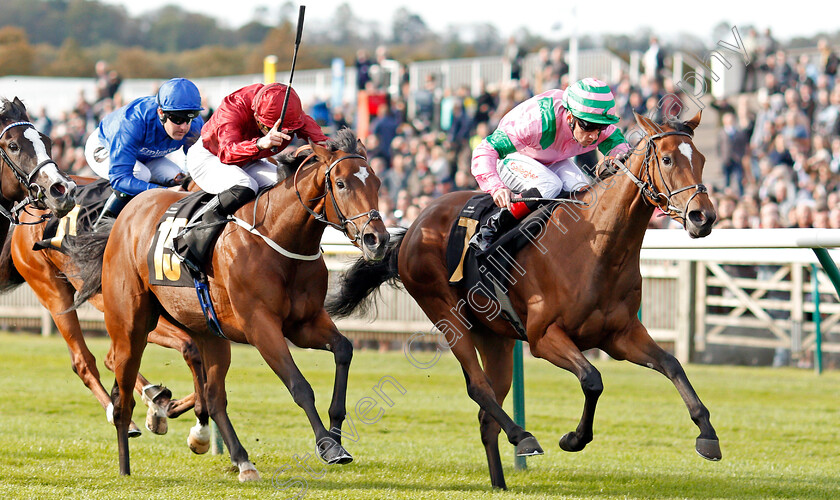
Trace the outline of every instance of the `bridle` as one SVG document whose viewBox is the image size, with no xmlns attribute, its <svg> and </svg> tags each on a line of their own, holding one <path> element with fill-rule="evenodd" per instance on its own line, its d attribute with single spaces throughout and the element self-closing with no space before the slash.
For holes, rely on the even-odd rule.
<svg viewBox="0 0 840 500">
<path fill-rule="evenodd" d="M 643 195 L 645 202 L 658 208 L 668 215 L 677 220 L 681 219 L 685 226 L 687 212 L 691 203 L 697 195 L 709 192 L 704 184 L 697 184 L 685 186 L 675 190 L 671 189 L 664 177 L 657 153 L 655 140 L 672 135 L 679 135 L 691 138 L 692 136 L 685 132 L 669 131 L 653 135 L 647 137 L 647 143 L 645 151 L 643 180 L 638 178 L 621 161 L 613 161 L 632 181 L 640 190 Z M 673 196 L 691 189 L 695 190 L 682 210 L 671 202 Z M 651 163 L 655 160 L 657 173 L 666 192 L 657 191 L 652 182 Z"/>
<path fill-rule="evenodd" d="M 329 196 L 339 223 L 330 222 L 326 216 L 326 202 L 320 213 L 314 212 L 303 200 L 297 185 L 298 174 L 306 163 L 315 156 L 314 151 L 302 161 L 294 176 L 294 186 L 296 194 L 302 206 L 317 220 L 342 232 L 355 244 L 361 243 L 361 239 L 367 226 L 372 222 L 381 219 L 380 213 L 375 209 L 346 218 L 337 203 L 330 176 L 333 168 L 343 160 L 352 159 L 360 159 L 367 163 L 367 159 L 363 156 L 358 154 L 348 154 L 335 159 L 325 170 L 325 191 L 323 195 L 307 200 L 310 202 L 317 201 Z M 369 217 L 360 230 L 355 221 L 365 216 Z M 355 234 L 351 237 L 348 227 L 352 225 Z M 300 152 L 305 149 L 310 149 L 309 146 L 304 146 L 295 153 Z"/>
<path fill-rule="evenodd" d="M 27 173 L 11 159 L 3 147 L 0 147 L 0 157 L 11 169 L 20 184 L 27 189 L 28 196 L 21 201 L 15 204 L 10 210 L 0 206 L 0 214 L 6 217 L 14 224 L 20 224 L 19 215 L 21 211 L 25 210 L 25 206 L 31 203 L 35 208 L 43 209 L 47 208 L 43 201 L 45 194 L 44 189 L 33 181 L 43 167 L 49 164 L 58 165 L 50 158 L 39 163 L 31 172 Z M 10 129 L 21 126 L 36 129 L 33 123 L 25 121 L 19 121 L 8 124 L 0 133 L 0 141 Z"/>
</svg>

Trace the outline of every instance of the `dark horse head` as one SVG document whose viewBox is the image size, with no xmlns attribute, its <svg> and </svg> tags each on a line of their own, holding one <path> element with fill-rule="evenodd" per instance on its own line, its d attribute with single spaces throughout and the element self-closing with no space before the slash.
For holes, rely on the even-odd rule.
<svg viewBox="0 0 840 500">
<path fill-rule="evenodd" d="M 684 123 L 675 121 L 660 125 L 641 115 L 636 115 L 637 122 L 646 135 L 635 148 L 631 169 L 635 174 L 635 180 L 647 201 L 683 224 L 692 239 L 709 235 L 716 218 L 716 214 L 705 185 L 701 184 L 705 157 L 698 151 L 693 142 L 693 134 L 700 121 L 701 114 L 699 111 L 696 116 Z"/>
<path fill-rule="evenodd" d="M 56 217 L 62 217 L 75 207 L 75 200 L 72 193 L 76 185 L 67 175 L 60 171 L 51 157 L 51 139 L 38 131 L 30 121 L 23 104 L 17 97 L 12 101 L 0 97 L 0 192 L 5 200 L 31 203 L 37 208 L 51 210 Z M 13 222 L 17 222 L 17 213 L 26 203 L 19 203 L 16 210 L 12 209 Z"/>
</svg>

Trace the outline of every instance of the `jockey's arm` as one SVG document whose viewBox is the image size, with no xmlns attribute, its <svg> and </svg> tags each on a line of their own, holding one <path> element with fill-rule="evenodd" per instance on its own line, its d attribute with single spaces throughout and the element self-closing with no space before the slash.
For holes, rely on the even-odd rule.
<svg viewBox="0 0 840 500">
<path fill-rule="evenodd" d="M 482 190 L 493 195 L 499 190 L 506 187 L 499 176 L 497 162 L 520 149 L 527 147 L 542 149 L 540 142 L 542 135 L 542 125 L 540 117 L 529 116 L 528 112 L 524 113 L 519 116 L 513 116 L 514 111 L 505 116 L 495 132 L 483 140 L 475 149 L 472 156 L 471 171 Z"/>
<path fill-rule="evenodd" d="M 109 143 L 110 164 L 109 169 L 109 182 L 113 189 L 132 196 L 136 195 L 145 190 L 164 187 L 157 184 L 150 183 L 139 179 L 134 176 L 134 167 L 137 161 L 138 141 L 133 134 L 130 126 L 124 126 Z"/>
<path fill-rule="evenodd" d="M 626 154 L 632 150 L 620 129 L 614 125 L 609 125 L 600 135 L 598 141 L 598 150 L 605 156 L 618 157 Z"/>
</svg>

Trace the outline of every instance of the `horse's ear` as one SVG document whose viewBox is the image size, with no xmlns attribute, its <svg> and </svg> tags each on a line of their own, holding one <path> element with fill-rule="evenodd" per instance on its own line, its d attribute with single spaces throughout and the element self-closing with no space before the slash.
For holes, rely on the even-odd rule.
<svg viewBox="0 0 840 500">
<path fill-rule="evenodd" d="M 654 135 L 662 132 L 661 127 L 660 127 L 647 117 L 634 112 L 634 114 L 637 124 L 649 135 Z"/>
<path fill-rule="evenodd" d="M 685 123 L 686 126 L 693 130 L 697 129 L 696 128 L 699 124 L 701 120 L 701 118 L 702 110 L 700 110 L 692 119 L 686 122 Z"/>
<path fill-rule="evenodd" d="M 367 151 L 365 147 L 363 142 L 359 139 L 357 139 L 357 149 L 359 153 L 367 158 Z"/>
<path fill-rule="evenodd" d="M 26 110 L 25 106 L 21 100 L 16 96 L 13 102 L 15 106 L 21 108 L 21 110 L 25 111 Z"/>
<path fill-rule="evenodd" d="M 309 140 L 309 145 L 312 149 L 313 153 L 317 156 L 320 161 L 324 163 L 330 163 L 332 155 L 331 151 L 327 148 L 313 141 Z"/>
</svg>

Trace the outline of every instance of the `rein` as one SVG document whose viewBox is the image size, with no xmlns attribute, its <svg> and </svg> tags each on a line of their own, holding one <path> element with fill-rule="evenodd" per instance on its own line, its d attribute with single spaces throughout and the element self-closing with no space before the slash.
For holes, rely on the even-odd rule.
<svg viewBox="0 0 840 500">
<path fill-rule="evenodd" d="M 311 209 L 303 200 L 297 185 L 298 174 L 306 163 L 315 156 L 314 151 L 302 161 L 300 167 L 296 170 L 293 183 L 297 197 L 304 209 L 318 221 L 330 226 L 342 232 L 355 244 L 359 244 L 365 230 L 370 223 L 376 220 L 381 220 L 381 216 L 376 208 L 350 217 L 345 217 L 337 203 L 332 187 L 332 183 L 330 179 L 331 170 L 340 162 L 347 159 L 360 159 L 368 162 L 364 156 L 356 154 L 349 154 L 338 158 L 329 165 L 325 172 L 325 193 L 307 201 L 311 202 L 320 200 L 329 196 L 339 221 L 338 223 L 330 222 L 326 215 L 326 203 L 319 214 Z M 369 217 L 360 230 L 355 220 L 365 216 Z M 347 225 L 353 225 L 355 235 L 351 237 Z M 298 152 L 309 147 L 304 145 Z"/>
<path fill-rule="evenodd" d="M 664 178 L 657 153 L 655 140 L 668 136 L 680 135 L 692 138 L 689 133 L 674 131 L 669 131 L 648 136 L 644 161 L 644 181 L 632 173 L 622 162 L 615 159 L 612 160 L 631 180 L 640 190 L 644 197 L 645 202 L 658 208 L 673 218 L 682 220 L 683 225 L 685 225 L 687 212 L 691 203 L 697 195 L 709 192 L 704 184 L 689 185 L 672 191 Z M 682 210 L 671 202 L 672 197 L 689 189 L 696 189 Z M 654 187 L 650 170 L 652 160 L 656 161 L 657 172 L 666 192 L 659 191 Z"/>
<path fill-rule="evenodd" d="M 10 220 L 13 224 L 17 225 L 22 224 L 19 218 L 19 214 L 25 210 L 25 206 L 31 203 L 38 208 L 46 208 L 43 202 L 44 194 L 44 189 L 33 181 L 43 167 L 49 164 L 57 165 L 50 157 L 38 164 L 31 172 L 27 173 L 11 159 L 5 149 L 0 146 L 0 157 L 11 169 L 20 184 L 28 190 L 28 196 L 21 201 L 17 203 L 10 209 L 0 206 L 0 214 Z M 20 126 L 36 129 L 33 123 L 26 121 L 19 121 L 8 124 L 0 133 L 0 141 L 10 129 Z M 39 224 L 51 217 L 42 215 L 40 221 L 26 224 Z"/>
</svg>

